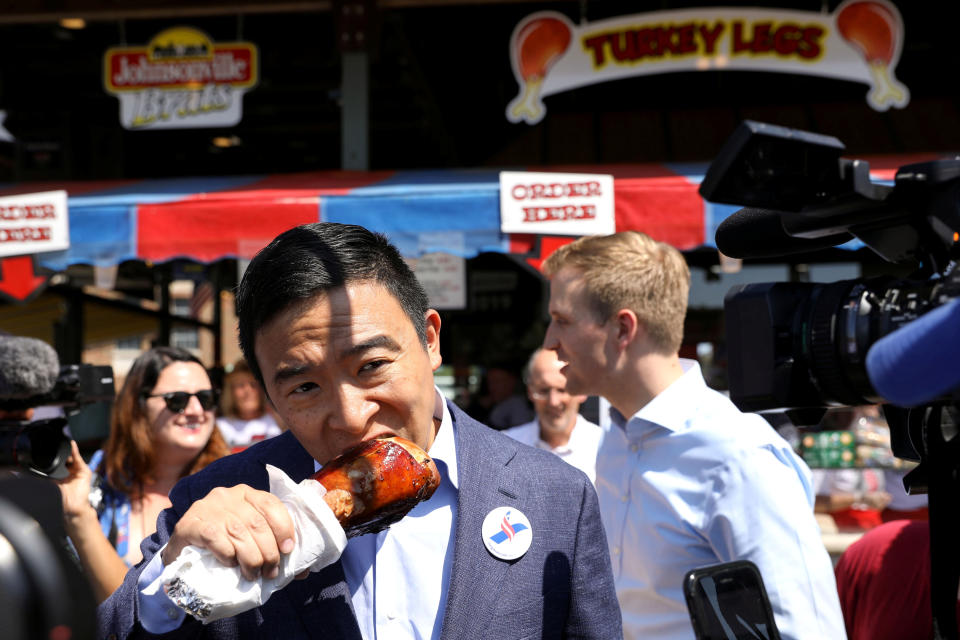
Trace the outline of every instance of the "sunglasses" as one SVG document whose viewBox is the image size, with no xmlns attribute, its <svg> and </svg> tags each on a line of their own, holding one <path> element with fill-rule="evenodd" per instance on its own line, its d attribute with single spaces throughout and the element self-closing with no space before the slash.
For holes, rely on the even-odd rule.
<svg viewBox="0 0 960 640">
<path fill-rule="evenodd" d="M 170 411 L 176 413 L 183 413 L 188 405 L 191 397 L 195 396 L 205 412 L 214 409 L 217 405 L 219 397 L 218 391 L 213 389 L 207 389 L 191 393 L 183 391 L 177 391 L 158 394 L 144 394 L 143 398 L 161 397 Z"/>
</svg>

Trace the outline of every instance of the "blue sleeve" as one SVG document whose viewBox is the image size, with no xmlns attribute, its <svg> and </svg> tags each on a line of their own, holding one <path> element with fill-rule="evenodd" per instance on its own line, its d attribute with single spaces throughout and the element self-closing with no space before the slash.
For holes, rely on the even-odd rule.
<svg viewBox="0 0 960 640">
<path fill-rule="evenodd" d="M 810 505 L 811 493 L 809 482 L 798 475 L 801 470 L 765 446 L 740 451 L 713 471 L 713 487 L 706 503 L 704 533 L 721 562 L 745 559 L 754 562 L 760 570 L 781 635 L 785 640 L 802 637 L 844 638 L 845 630 L 830 559 L 825 549 Z"/>
</svg>

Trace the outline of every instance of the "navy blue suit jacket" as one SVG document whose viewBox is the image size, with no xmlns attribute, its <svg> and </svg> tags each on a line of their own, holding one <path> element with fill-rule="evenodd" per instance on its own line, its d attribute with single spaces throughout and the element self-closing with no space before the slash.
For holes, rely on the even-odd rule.
<svg viewBox="0 0 960 640">
<path fill-rule="evenodd" d="M 442 629 L 443 639 L 622 638 L 621 620 L 596 493 L 585 475 L 552 454 L 523 445 L 469 418 L 452 403 L 448 403 L 455 426 L 459 489 L 453 565 Z M 170 494 L 173 506 L 160 515 L 157 533 L 142 544 L 145 561 L 130 571 L 121 587 L 97 609 L 99 638 L 151 637 L 137 623 L 137 579 L 146 562 L 166 543 L 178 519 L 194 500 L 202 498 L 214 487 L 244 483 L 258 489 L 269 489 L 265 464 L 277 466 L 298 482 L 314 473 L 314 461 L 289 432 L 209 465 L 205 470 L 181 481 Z M 304 580 L 294 581 L 258 608 L 205 626 L 189 616 L 180 628 L 163 637 L 192 638 L 322 638 L 356 640 L 361 638 L 340 561 Z M 503 506 L 514 506 L 527 516 L 535 533 L 529 551 L 515 562 L 496 559 L 486 550 L 480 533 L 483 520 L 492 509 Z"/>
</svg>

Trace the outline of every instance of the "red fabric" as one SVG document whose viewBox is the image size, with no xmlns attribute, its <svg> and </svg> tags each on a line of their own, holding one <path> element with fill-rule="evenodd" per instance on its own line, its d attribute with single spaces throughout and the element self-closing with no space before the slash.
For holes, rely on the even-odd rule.
<svg viewBox="0 0 960 640">
<path fill-rule="evenodd" d="M 536 269 L 540 270 L 544 261 L 555 251 L 561 247 L 574 241 L 577 238 L 571 237 L 545 236 L 541 238 L 540 247 L 540 255 L 533 257 L 527 257 L 526 262 Z"/>
<path fill-rule="evenodd" d="M 929 521 L 929 510 L 927 506 L 912 510 L 902 510 L 884 509 L 881 513 L 882 522 L 889 522 L 899 520 L 916 520 Z"/>
<path fill-rule="evenodd" d="M 661 164 L 639 164 L 635 165 L 574 165 L 556 166 L 544 169 L 529 166 L 526 170 L 537 170 L 610 174 L 614 176 L 615 208 L 615 231 L 636 230 L 646 233 L 656 240 L 665 242 L 681 250 L 693 249 L 702 246 L 705 241 L 705 220 L 704 203 L 698 192 L 699 185 Z M 544 250 L 543 257 L 548 256 L 550 252 Z"/>
<path fill-rule="evenodd" d="M 884 524 L 868 532 L 844 552 L 836 566 L 837 586 L 849 640 L 888 640 L 929 639 L 933 635 L 930 590 L 929 523 L 921 521 L 903 520 Z M 960 620 L 960 604 L 958 604 L 958 620 Z"/>
<path fill-rule="evenodd" d="M 634 230 L 645 232 L 656 240 L 665 242 L 681 250 L 696 248 L 704 244 L 705 234 L 704 203 L 698 192 L 698 186 L 681 175 L 653 178 L 618 178 L 615 183 L 615 214 L 617 231 Z"/>
<path fill-rule="evenodd" d="M 874 528 L 882 524 L 883 522 L 880 511 L 871 509 L 861 509 L 848 508 L 830 512 L 837 526 L 840 530 L 866 530 Z"/>
<path fill-rule="evenodd" d="M 511 254 L 528 254 L 533 252 L 535 248 L 535 243 L 536 237 L 532 234 L 515 234 L 509 234 L 509 250 Z"/>
<path fill-rule="evenodd" d="M 223 199 L 211 194 L 207 199 L 182 201 L 173 203 L 142 205 L 138 206 L 137 242 L 139 257 L 146 260 L 163 261 L 183 256 L 206 262 L 213 261 L 227 255 L 250 258 L 277 235 L 294 226 L 319 221 L 319 201 L 318 197 L 300 198 L 277 198 Z"/>
</svg>

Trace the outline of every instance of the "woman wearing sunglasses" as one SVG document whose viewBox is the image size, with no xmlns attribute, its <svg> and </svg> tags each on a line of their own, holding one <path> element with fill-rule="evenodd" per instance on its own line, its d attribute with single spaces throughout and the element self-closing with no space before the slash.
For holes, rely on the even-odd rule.
<svg viewBox="0 0 960 640">
<path fill-rule="evenodd" d="M 167 495 L 177 481 L 230 452 L 214 424 L 218 394 L 201 362 L 186 350 L 158 346 L 142 354 L 134 362 L 113 407 L 110 434 L 103 449 L 95 453 L 87 466 L 81 457 L 75 442 L 68 465 L 71 476 L 59 482 L 63 500 L 66 530 L 93 586 L 98 602 L 105 600 L 121 583 L 128 568 L 141 560 L 140 541 L 154 533 L 159 512 L 171 505 Z"/>
</svg>

